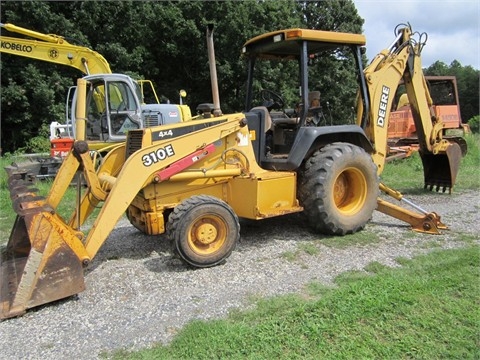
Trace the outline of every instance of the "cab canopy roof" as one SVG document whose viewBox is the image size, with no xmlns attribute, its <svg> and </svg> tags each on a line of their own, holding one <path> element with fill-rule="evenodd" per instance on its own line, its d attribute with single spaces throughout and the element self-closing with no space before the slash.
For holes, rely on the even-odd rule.
<svg viewBox="0 0 480 360">
<path fill-rule="evenodd" d="M 246 42 L 242 49 L 242 55 L 249 57 L 279 58 L 298 57 L 301 50 L 301 44 L 304 40 L 308 42 L 307 50 L 309 54 L 318 53 L 327 49 L 337 47 L 340 45 L 353 45 L 362 46 L 366 44 L 366 39 L 364 35 L 358 34 L 295 28 L 294 28 L 292 29 L 278 30 L 255 37 Z"/>
</svg>

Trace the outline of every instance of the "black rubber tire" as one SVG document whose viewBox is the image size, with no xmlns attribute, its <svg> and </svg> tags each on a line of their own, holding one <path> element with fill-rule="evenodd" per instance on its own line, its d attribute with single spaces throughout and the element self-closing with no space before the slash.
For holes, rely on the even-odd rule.
<svg viewBox="0 0 480 360">
<path fill-rule="evenodd" d="M 169 216 L 167 224 L 167 231 L 168 237 L 172 240 L 174 251 L 187 263 L 195 267 L 209 267 L 217 265 L 224 262 L 230 255 L 235 248 L 240 236 L 240 224 L 237 216 L 228 204 L 214 197 L 205 195 L 201 195 L 188 198 L 178 205 L 174 209 Z"/>
<path fill-rule="evenodd" d="M 304 208 L 304 213 L 314 231 L 330 235 L 342 235 L 354 233 L 364 228 L 366 224 L 371 218 L 377 204 L 377 198 L 379 191 L 379 181 L 376 168 L 370 155 L 365 152 L 362 148 L 348 143 L 332 143 L 315 152 L 304 164 L 299 174 L 298 187 L 298 196 L 300 203 Z"/>
</svg>

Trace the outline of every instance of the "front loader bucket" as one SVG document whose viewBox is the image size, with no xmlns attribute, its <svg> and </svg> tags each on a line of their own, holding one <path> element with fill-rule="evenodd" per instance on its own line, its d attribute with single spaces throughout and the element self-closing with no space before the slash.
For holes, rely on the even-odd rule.
<svg viewBox="0 0 480 360">
<path fill-rule="evenodd" d="M 424 184 L 425 188 L 429 188 L 431 191 L 434 187 L 438 192 L 441 188 L 444 193 L 447 189 L 451 192 L 456 180 L 462 156 L 462 149 L 458 143 L 452 142 L 447 148 L 445 152 L 434 155 L 435 154 L 420 152 L 424 170 Z"/>
<path fill-rule="evenodd" d="M 65 224 L 63 220 L 52 211 L 42 198 L 31 195 L 33 191 L 20 180 L 9 181 L 12 200 L 17 216 L 7 246 L 1 249 L 0 260 L 0 319 L 22 315 L 27 309 L 73 295 L 83 291 L 85 287 L 82 263 L 88 260 L 84 247 L 79 238 L 79 233 Z"/>
</svg>

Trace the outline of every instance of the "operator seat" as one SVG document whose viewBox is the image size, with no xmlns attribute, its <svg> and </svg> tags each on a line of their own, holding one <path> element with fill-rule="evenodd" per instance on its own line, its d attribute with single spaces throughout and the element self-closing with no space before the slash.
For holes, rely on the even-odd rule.
<svg viewBox="0 0 480 360">
<path fill-rule="evenodd" d="M 308 97 L 309 109 L 314 108 L 320 107 L 320 91 L 311 91 L 310 93 L 309 91 Z"/>
<path fill-rule="evenodd" d="M 264 125 L 264 131 L 265 133 L 272 128 L 272 119 L 270 113 L 266 107 L 264 106 L 256 106 L 251 109 L 251 111 L 259 111 L 263 113 Z"/>
</svg>

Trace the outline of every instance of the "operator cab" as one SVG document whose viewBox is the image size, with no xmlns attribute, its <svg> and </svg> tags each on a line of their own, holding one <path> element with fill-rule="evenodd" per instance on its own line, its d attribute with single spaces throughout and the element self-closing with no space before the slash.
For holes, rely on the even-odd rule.
<svg viewBox="0 0 480 360">
<path fill-rule="evenodd" d="M 357 88 L 353 87 L 343 94 L 339 94 L 338 83 L 345 82 L 346 78 L 363 82 L 363 76 L 357 76 L 363 72 L 361 47 L 365 45 L 365 37 L 359 34 L 339 33 L 305 29 L 287 29 L 268 33 L 254 38 L 245 43 L 241 53 L 248 60 L 248 72 L 246 102 L 246 110 L 250 128 L 254 127 L 257 134 L 254 144 L 257 160 L 261 166 L 267 169 L 290 170 L 298 166 L 300 156 L 305 156 L 314 142 L 331 143 L 335 141 L 347 141 L 361 144 L 367 149 L 371 147 L 362 130 L 358 125 L 354 125 L 356 121 L 355 102 Z M 362 91 L 366 92 L 366 84 L 360 84 Z"/>
<path fill-rule="evenodd" d="M 98 74 L 87 76 L 84 79 L 88 82 L 86 98 L 86 130 L 85 139 L 92 143 L 98 142 L 103 143 L 124 141 L 129 130 L 142 128 L 141 109 L 138 84 L 129 77 L 121 74 Z M 75 87 L 71 89 L 75 90 L 72 100 L 67 100 L 69 104 L 69 113 L 67 117 L 72 124 L 74 132 L 76 128 L 75 124 L 77 119 L 75 118 L 78 94 Z M 74 134 L 76 139 L 78 134 Z"/>
<path fill-rule="evenodd" d="M 192 118 L 189 106 L 181 104 L 159 103 L 145 104 L 145 87 L 127 75 L 119 74 L 97 74 L 84 77 L 88 84 L 86 98 L 86 128 L 85 139 L 89 142 L 91 147 L 101 147 L 108 143 L 118 143 L 126 140 L 127 131 L 187 121 Z M 72 87 L 67 100 L 67 119 L 75 131 L 77 96 L 76 87 Z"/>
</svg>

